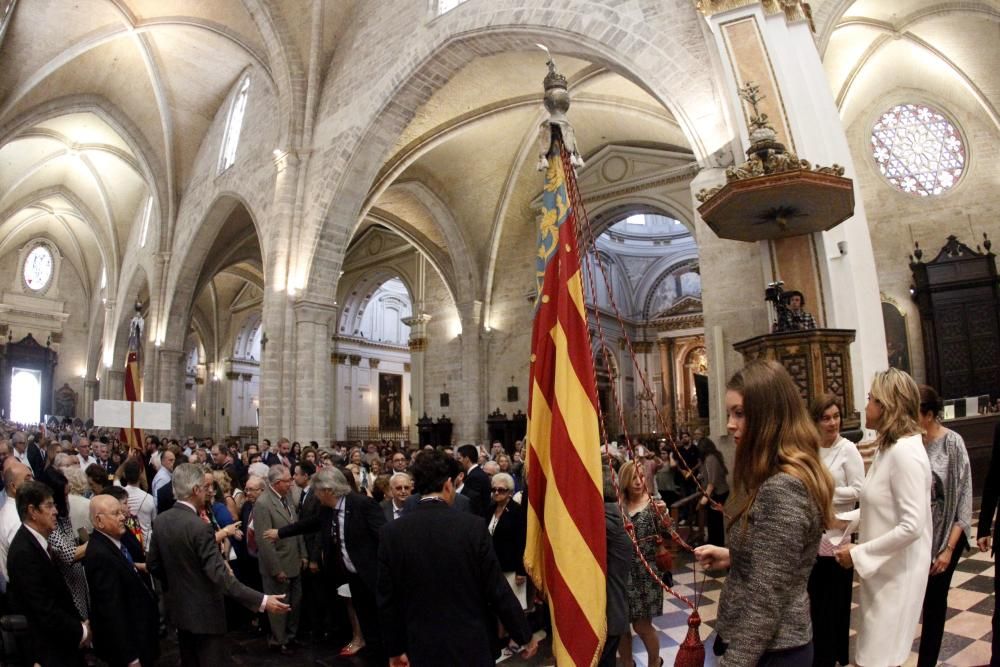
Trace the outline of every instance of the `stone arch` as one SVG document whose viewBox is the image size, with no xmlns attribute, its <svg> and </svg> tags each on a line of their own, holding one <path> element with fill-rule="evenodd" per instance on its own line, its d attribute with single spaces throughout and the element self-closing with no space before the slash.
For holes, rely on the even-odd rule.
<svg viewBox="0 0 1000 667">
<path fill-rule="evenodd" d="M 428 28 L 430 40 L 416 40 L 412 52 L 399 59 L 403 64 L 382 80 L 383 88 L 369 87 L 370 109 L 358 110 L 371 120 L 365 127 L 346 130 L 335 137 L 336 154 L 317 166 L 311 180 L 317 203 L 311 214 L 317 219 L 312 237 L 303 237 L 298 264 L 293 267 L 292 284 L 316 290 L 324 275 L 337 275 L 350 232 L 360 215 L 366 195 L 394 142 L 419 107 L 459 69 L 478 56 L 509 50 L 534 49 L 542 34 L 550 49 L 602 64 L 644 88 L 674 114 L 700 159 L 709 155 L 732 137 L 710 66 L 707 45 L 681 41 L 680 23 L 701 35 L 700 17 L 692 6 L 677 9 L 671 17 L 672 29 L 661 32 L 644 16 L 611 10 L 587 15 L 586 21 L 566 3 L 555 3 L 542 13 L 525 11 L 522 3 L 500 0 L 478 14 L 464 6 L 436 19 Z M 327 105 L 342 105 L 332 76 L 324 95 Z M 332 124 L 336 124 L 339 108 L 328 114 Z M 367 56 L 365 49 L 357 49 L 357 59 Z"/>
<path fill-rule="evenodd" d="M 354 325 L 360 323 L 370 299 L 382 283 L 394 278 L 398 278 L 406 288 L 412 309 L 415 300 L 412 285 L 412 277 L 408 276 L 400 267 L 390 265 L 371 269 L 360 275 L 357 280 L 344 290 L 338 319 L 337 334 L 353 335 Z"/>
<path fill-rule="evenodd" d="M 170 349 L 180 350 L 185 338 L 191 310 L 199 285 L 199 280 L 211 250 L 224 226 L 234 214 L 240 215 L 239 207 L 249 219 L 261 251 L 266 285 L 268 265 L 264 239 L 259 223 L 259 218 L 245 198 L 236 193 L 228 191 L 220 194 L 205 210 L 202 221 L 185 245 L 176 251 L 171 261 L 171 272 L 167 279 L 168 302 L 163 305 L 163 321 L 156 338 Z"/>
</svg>

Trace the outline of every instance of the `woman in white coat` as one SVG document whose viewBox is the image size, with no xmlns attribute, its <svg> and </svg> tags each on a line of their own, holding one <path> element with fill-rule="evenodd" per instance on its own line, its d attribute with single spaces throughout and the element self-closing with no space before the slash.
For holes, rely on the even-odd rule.
<svg viewBox="0 0 1000 667">
<path fill-rule="evenodd" d="M 913 379 L 904 372 L 891 368 L 874 376 L 866 408 L 866 426 L 878 432 L 878 449 L 860 494 L 860 509 L 838 516 L 849 521 L 859 518 L 859 545 L 843 545 L 836 553 L 837 560 L 845 567 L 853 566 L 861 580 L 858 635 L 855 664 L 865 667 L 884 667 L 902 665 L 909 655 L 921 609 L 929 571 L 932 530 L 930 495 L 931 472 L 919 425 L 919 390 Z"/>
</svg>

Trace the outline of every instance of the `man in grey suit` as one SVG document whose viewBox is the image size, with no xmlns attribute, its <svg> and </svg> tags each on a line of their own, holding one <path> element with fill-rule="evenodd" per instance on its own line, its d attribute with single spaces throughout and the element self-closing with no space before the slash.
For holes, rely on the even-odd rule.
<svg viewBox="0 0 1000 667">
<path fill-rule="evenodd" d="M 308 563 L 306 548 L 302 536 L 297 536 L 275 544 L 263 539 L 257 542 L 259 565 L 265 593 L 285 594 L 292 610 L 287 616 L 277 615 L 270 616 L 270 629 L 269 645 L 273 650 L 288 655 L 291 651 L 290 643 L 296 639 L 302 598 L 301 573 L 303 566 Z M 298 518 L 290 493 L 292 478 L 289 468 L 281 464 L 270 467 L 268 474 L 268 488 L 263 491 L 254 505 L 255 531 L 259 536 L 271 528 L 278 529 L 296 522 Z"/>
<path fill-rule="evenodd" d="M 204 483 L 204 469 L 195 464 L 181 464 L 175 468 L 172 480 L 174 494 L 178 501 L 172 508 L 156 517 L 147 563 L 150 572 L 161 581 L 168 615 L 177 628 L 181 662 L 184 667 L 203 667 L 228 664 L 228 654 L 224 640 L 226 630 L 224 596 L 230 596 L 249 609 L 256 611 L 267 611 L 273 615 L 287 613 L 290 607 L 282 601 L 283 595 L 264 595 L 245 586 L 237 580 L 224 562 L 211 527 L 200 518 L 199 513 L 212 489 Z"/>
</svg>

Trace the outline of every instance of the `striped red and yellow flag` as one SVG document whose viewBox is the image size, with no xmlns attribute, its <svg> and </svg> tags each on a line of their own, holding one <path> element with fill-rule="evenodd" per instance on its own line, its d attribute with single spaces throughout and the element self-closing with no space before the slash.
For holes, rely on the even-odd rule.
<svg viewBox="0 0 1000 667">
<path fill-rule="evenodd" d="M 529 504 L 525 564 L 536 585 L 545 593 L 549 602 L 553 631 L 553 652 L 558 665 L 594 665 L 599 658 L 606 634 L 606 534 L 595 378 L 583 291 L 575 218 L 570 202 L 566 171 L 561 143 L 557 143 L 546 172 L 536 265 L 538 294 L 533 329 L 530 374 L 527 481 Z"/>
<path fill-rule="evenodd" d="M 130 334 L 128 342 L 128 352 L 124 376 L 124 397 L 126 401 L 135 402 L 140 401 L 141 391 L 141 375 L 139 359 L 139 341 L 141 329 L 132 324 L 130 328 Z M 120 439 L 127 442 L 130 448 L 141 448 L 143 440 L 141 430 L 134 428 L 123 428 Z"/>
</svg>

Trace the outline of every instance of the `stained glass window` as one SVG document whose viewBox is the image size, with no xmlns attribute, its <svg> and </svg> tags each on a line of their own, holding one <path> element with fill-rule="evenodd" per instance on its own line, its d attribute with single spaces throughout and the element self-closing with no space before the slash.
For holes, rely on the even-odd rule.
<svg viewBox="0 0 1000 667">
<path fill-rule="evenodd" d="M 897 189 L 903 192 L 923 196 L 939 195 L 952 188 L 962 175 L 966 160 L 966 149 L 957 128 L 938 111 L 920 104 L 902 104 L 895 106 L 882 114 L 873 127 L 871 139 L 872 154 L 883 176 Z"/>
<path fill-rule="evenodd" d="M 24 263 L 23 274 L 25 282 L 28 288 L 34 291 L 39 291 L 47 286 L 51 278 L 53 270 L 53 257 L 48 248 L 40 244 L 29 253 Z"/>
</svg>

